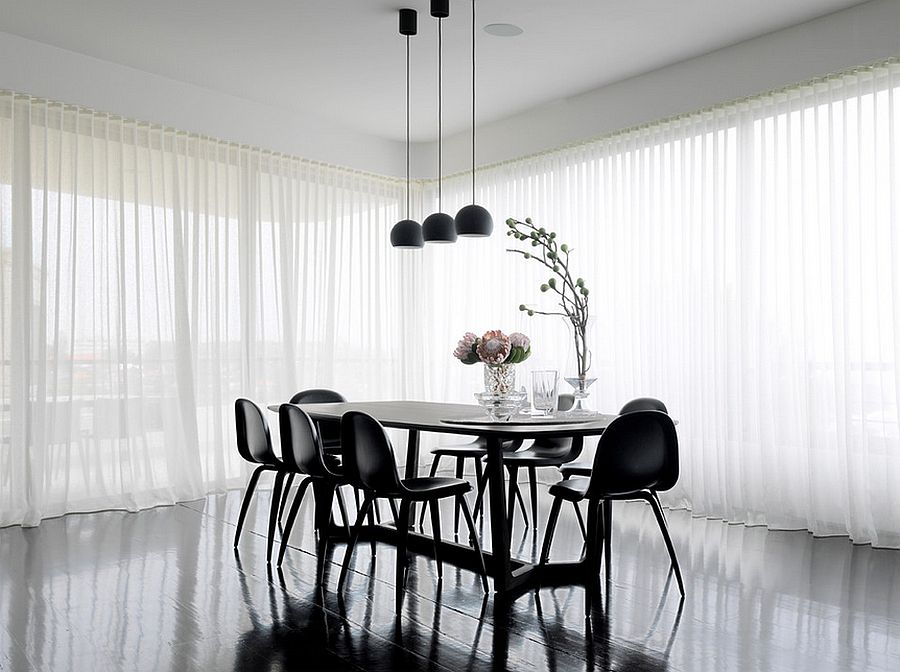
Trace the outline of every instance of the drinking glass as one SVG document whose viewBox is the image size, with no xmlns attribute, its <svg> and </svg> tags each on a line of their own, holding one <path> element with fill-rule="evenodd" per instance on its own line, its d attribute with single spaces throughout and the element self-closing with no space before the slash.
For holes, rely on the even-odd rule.
<svg viewBox="0 0 900 672">
<path fill-rule="evenodd" d="M 551 415 L 556 408 L 557 404 L 558 382 L 558 372 L 555 370 L 541 370 L 532 372 L 532 402 L 537 415 Z"/>
</svg>

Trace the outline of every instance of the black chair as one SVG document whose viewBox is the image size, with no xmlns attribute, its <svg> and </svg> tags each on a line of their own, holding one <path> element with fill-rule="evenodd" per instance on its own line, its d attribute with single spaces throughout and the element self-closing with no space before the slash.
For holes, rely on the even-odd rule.
<svg viewBox="0 0 900 672">
<path fill-rule="evenodd" d="M 654 410 L 629 412 L 614 419 L 600 437 L 590 478 L 575 477 L 558 482 L 550 487 L 550 494 L 554 497 L 540 560 L 542 565 L 547 562 L 562 502 L 588 501 L 588 515 L 586 557 L 589 573 L 587 579 L 589 598 L 602 554 L 601 541 L 606 538 L 608 531 L 601 516 L 601 507 L 608 507 L 612 500 L 644 499 L 651 505 L 667 548 L 682 597 L 685 593 L 682 577 L 663 512 L 656 493 L 670 489 L 677 481 L 679 473 L 678 443 L 674 422 L 665 412 Z M 608 578 L 610 558 L 607 554 L 606 562 Z"/>
<path fill-rule="evenodd" d="M 527 469 L 529 480 L 532 519 L 534 530 L 537 531 L 537 478 L 536 469 L 540 467 L 557 467 L 577 459 L 581 452 L 582 442 L 574 442 L 569 436 L 561 438 L 538 438 L 524 449 L 502 455 L 502 463 L 507 469 L 509 481 L 508 496 L 508 525 L 511 531 L 515 512 L 513 505 L 515 493 L 518 489 L 517 477 L 519 468 Z M 557 406 L 559 411 L 568 411 L 574 404 L 574 395 L 560 393 Z M 480 509 L 485 485 L 479 484 L 479 497 L 476 507 L 477 513 Z M 523 506 L 523 516 L 526 528 L 530 525 Z"/>
<path fill-rule="evenodd" d="M 620 415 L 636 411 L 647 410 L 657 410 L 668 414 L 666 405 L 661 401 L 657 399 L 649 397 L 640 397 L 632 400 L 623 405 L 619 413 Z M 591 472 L 591 464 L 586 462 L 571 462 L 571 463 L 560 465 L 559 470 L 563 478 L 566 479 L 572 476 L 590 476 Z"/>
<path fill-rule="evenodd" d="M 332 502 L 336 491 L 339 509 L 349 539 L 348 513 L 339 487 L 350 483 L 342 471 L 340 461 L 336 456 L 324 452 L 316 425 L 307 413 L 298 407 L 290 404 L 283 404 L 279 410 L 279 417 L 283 465 L 292 474 L 300 474 L 306 477 L 300 484 L 293 500 L 283 532 L 277 565 L 281 566 L 287 547 L 287 542 L 308 485 L 312 484 L 315 498 L 315 526 L 320 540 L 319 558 L 323 557 L 331 519 Z"/>
<path fill-rule="evenodd" d="M 313 388 L 299 391 L 291 397 L 289 404 L 343 403 L 348 400 L 341 394 L 333 390 L 322 388 Z M 326 452 L 340 453 L 340 443 L 341 433 L 339 421 L 320 420 L 316 422 L 321 443 Z"/>
<path fill-rule="evenodd" d="M 344 396 L 333 390 L 322 388 L 312 388 L 299 391 L 290 398 L 289 404 L 342 403 L 348 401 Z M 317 427 L 321 443 L 325 452 L 340 455 L 340 421 L 320 420 L 315 423 Z M 283 490 L 280 508 L 282 515 L 286 507 L 287 498 L 294 479 L 294 474 L 290 473 L 287 478 L 287 482 Z M 357 507 L 359 502 L 357 495 Z"/>
<path fill-rule="evenodd" d="M 440 462 L 443 457 L 455 458 L 455 477 L 459 479 L 463 478 L 466 459 L 473 459 L 474 468 L 478 490 L 474 513 L 476 521 L 482 510 L 481 504 L 486 483 L 482 463 L 487 454 L 487 438 L 480 436 L 470 442 L 457 444 L 441 445 L 432 450 L 433 459 L 429 475 L 432 478 L 436 476 Z M 518 450 L 522 444 L 522 439 L 503 442 L 503 449 L 506 453 Z M 456 505 L 454 513 L 454 536 L 458 534 L 460 508 Z M 516 483 L 515 490 L 517 500 L 527 521 L 523 499 Z M 426 511 L 423 507 L 419 520 L 419 527 L 422 527 Z"/>
<path fill-rule="evenodd" d="M 666 405 L 658 399 L 649 397 L 640 397 L 632 400 L 623 405 L 619 414 L 622 415 L 636 411 L 653 410 L 668 413 Z M 590 476 L 592 467 L 591 463 L 579 462 L 560 465 L 559 470 L 564 480 L 576 476 Z M 612 503 L 603 507 L 605 534 L 605 551 L 608 559 L 610 558 L 612 529 Z M 586 540 L 585 527 L 581 513 L 576 502 L 575 508 L 582 531 L 583 536 Z M 607 562 L 607 572 L 611 564 Z M 658 497 L 654 494 L 659 504 Z"/>
<path fill-rule="evenodd" d="M 344 557 L 338 589 L 342 589 L 361 529 L 362 523 L 376 498 L 399 499 L 401 503 L 397 527 L 396 608 L 398 614 L 402 603 L 407 554 L 408 523 L 410 507 L 413 502 L 427 503 L 431 511 L 435 556 L 440 581 L 442 577 L 442 563 L 440 555 L 440 526 L 439 499 L 454 497 L 462 510 L 470 532 L 470 539 L 481 561 L 482 582 L 486 593 L 488 589 L 484 560 L 474 524 L 465 496 L 472 488 L 466 480 L 443 477 L 433 477 L 400 479 L 391 442 L 380 423 L 370 415 L 357 411 L 349 411 L 342 416 L 342 450 L 345 473 L 364 490 L 364 499 Z"/>
<path fill-rule="evenodd" d="M 263 471 L 275 471 L 275 478 L 270 509 L 267 548 L 267 562 L 271 563 L 271 557 L 276 525 L 278 518 L 283 482 L 287 472 L 282 461 L 274 454 L 268 425 L 261 409 L 252 401 L 242 398 L 235 401 L 235 412 L 238 450 L 241 457 L 247 461 L 258 465 L 251 475 L 242 503 L 233 544 L 237 547 L 249 505 L 259 478 Z"/>
</svg>

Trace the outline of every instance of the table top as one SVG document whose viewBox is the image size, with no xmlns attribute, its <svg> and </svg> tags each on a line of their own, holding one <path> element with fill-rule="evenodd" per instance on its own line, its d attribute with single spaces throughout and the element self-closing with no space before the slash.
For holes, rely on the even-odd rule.
<svg viewBox="0 0 900 672">
<path fill-rule="evenodd" d="M 592 420 L 560 424 L 557 420 L 550 424 L 541 424 L 532 420 L 522 424 L 511 422 L 492 422 L 487 420 L 482 424 L 469 424 L 472 418 L 485 414 L 483 409 L 478 405 L 416 401 L 375 401 L 361 402 L 297 404 L 315 420 L 339 420 L 344 413 L 352 410 L 365 412 L 374 417 L 387 427 L 454 434 L 522 438 L 566 436 L 566 437 L 600 435 L 616 416 L 601 414 Z M 452 424 L 443 421 L 450 419 L 466 419 L 466 424 Z M 277 411 L 281 404 L 268 405 L 269 410 Z"/>
</svg>

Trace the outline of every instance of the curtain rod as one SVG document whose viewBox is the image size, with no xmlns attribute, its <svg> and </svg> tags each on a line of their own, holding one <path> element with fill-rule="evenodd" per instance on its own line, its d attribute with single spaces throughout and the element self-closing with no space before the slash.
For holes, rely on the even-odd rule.
<svg viewBox="0 0 900 672">
<path fill-rule="evenodd" d="M 248 144 L 224 140 L 210 135 L 182 130 L 171 126 L 136 119 L 98 110 L 85 106 L 57 101 L 10 90 L 0 89 L 0 96 L 10 96 L 15 100 L 27 100 L 31 102 L 92 115 L 127 124 L 132 124 L 152 130 L 166 132 L 181 137 L 211 142 L 221 146 L 247 151 L 257 152 L 264 156 L 285 159 L 311 167 L 327 169 L 335 172 L 359 176 L 378 181 L 394 184 L 405 184 L 405 180 L 389 176 L 297 156 Z"/>
<path fill-rule="evenodd" d="M 515 164 L 531 162 L 536 159 L 590 146 L 649 129 L 713 113 L 768 97 L 828 82 L 839 78 L 900 64 L 900 54 L 890 58 L 819 76 L 811 79 L 761 92 L 676 115 L 644 123 L 544 150 L 514 158 L 487 164 L 478 168 L 479 171 L 491 170 Z M 468 175 L 470 171 L 460 171 L 444 177 L 444 179 L 462 178 Z M 428 183 L 437 181 L 432 179 L 422 181 Z"/>
</svg>

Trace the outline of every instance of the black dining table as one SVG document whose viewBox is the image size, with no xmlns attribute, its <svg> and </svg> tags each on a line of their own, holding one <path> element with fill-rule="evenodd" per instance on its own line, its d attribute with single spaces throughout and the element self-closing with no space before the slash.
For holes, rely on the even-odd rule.
<svg viewBox="0 0 900 672">
<path fill-rule="evenodd" d="M 541 566 L 511 557 L 502 453 L 503 443 L 510 440 L 526 440 L 541 437 L 571 437 L 577 450 L 586 437 L 600 435 L 616 415 L 600 415 L 563 421 L 564 416 L 546 419 L 518 415 L 509 421 L 491 421 L 481 407 L 474 405 L 417 401 L 373 401 L 363 402 L 297 404 L 315 420 L 339 420 L 347 411 L 361 411 L 375 417 L 384 427 L 407 430 L 408 434 L 405 470 L 405 478 L 417 477 L 419 473 L 419 448 L 421 432 L 462 435 L 483 436 L 487 441 L 486 471 L 489 487 L 491 550 L 484 553 L 485 563 L 497 596 L 513 598 L 533 586 L 581 583 L 587 580 L 585 558 L 572 562 L 551 562 Z M 480 571 L 476 551 L 471 546 L 443 540 L 439 540 L 441 557 L 450 563 L 475 571 Z M 409 549 L 428 555 L 434 554 L 431 537 L 410 532 L 408 539 Z M 392 541 L 397 530 L 387 525 L 376 525 L 364 527 L 364 533 L 379 540 Z M 319 530 L 328 534 L 339 534 L 339 528 L 333 526 L 328 530 Z M 269 405 L 270 410 L 277 411 L 281 404 Z"/>
</svg>

